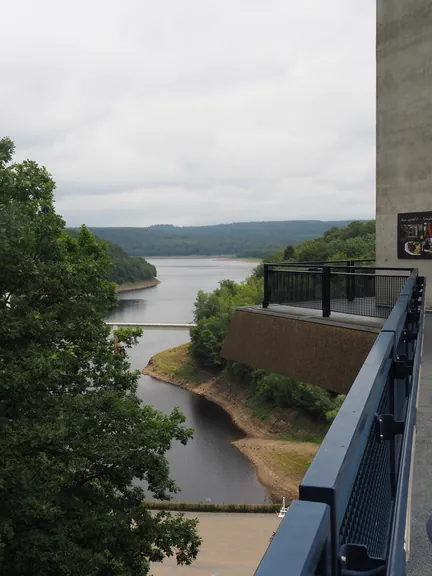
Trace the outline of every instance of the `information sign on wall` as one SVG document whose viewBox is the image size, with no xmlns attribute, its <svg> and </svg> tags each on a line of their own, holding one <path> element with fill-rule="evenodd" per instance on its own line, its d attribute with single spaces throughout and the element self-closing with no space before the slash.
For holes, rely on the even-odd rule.
<svg viewBox="0 0 432 576">
<path fill-rule="evenodd" d="M 425 212 L 398 214 L 398 259 L 432 259 L 432 211 Z"/>
</svg>

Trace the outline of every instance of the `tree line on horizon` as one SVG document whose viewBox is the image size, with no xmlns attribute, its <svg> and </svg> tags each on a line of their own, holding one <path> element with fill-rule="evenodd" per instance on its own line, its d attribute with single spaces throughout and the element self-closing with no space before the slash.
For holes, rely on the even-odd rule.
<svg viewBox="0 0 432 576">
<path fill-rule="evenodd" d="M 216 225 L 212 226 L 195 226 L 179 227 L 167 225 L 138 228 L 118 227 L 90 227 L 91 231 L 97 236 L 121 246 L 128 255 L 149 257 L 166 256 L 218 256 L 223 255 L 230 256 L 263 258 L 269 253 L 278 251 L 290 244 L 296 245 L 307 240 L 311 240 L 320 236 L 330 229 L 344 227 L 350 221 L 322 221 L 304 220 L 301 221 L 251 222 Z"/>
</svg>

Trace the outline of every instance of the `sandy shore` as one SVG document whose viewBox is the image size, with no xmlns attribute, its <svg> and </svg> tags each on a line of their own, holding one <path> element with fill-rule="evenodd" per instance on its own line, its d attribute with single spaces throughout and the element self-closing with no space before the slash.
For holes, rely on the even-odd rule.
<svg viewBox="0 0 432 576">
<path fill-rule="evenodd" d="M 116 289 L 116 293 L 131 291 L 150 288 L 154 287 L 160 284 L 160 280 L 152 279 L 153 280 L 148 280 L 131 284 L 126 284 L 118 285 Z"/>
<path fill-rule="evenodd" d="M 298 486 L 307 468 L 319 447 L 318 443 L 296 442 L 281 440 L 281 434 L 288 431 L 290 427 L 289 413 L 286 419 L 280 419 L 276 416 L 266 423 L 254 417 L 251 411 L 247 406 L 247 398 L 244 392 L 222 377 L 211 378 L 197 385 L 186 382 L 182 379 L 170 377 L 156 370 L 151 359 L 143 373 L 159 380 L 187 389 L 220 405 L 231 417 L 234 423 L 245 433 L 246 437 L 232 443 L 235 447 L 248 457 L 255 467 L 258 479 L 269 491 L 272 499 L 278 502 L 284 497 L 289 501 L 298 497 Z"/>
</svg>

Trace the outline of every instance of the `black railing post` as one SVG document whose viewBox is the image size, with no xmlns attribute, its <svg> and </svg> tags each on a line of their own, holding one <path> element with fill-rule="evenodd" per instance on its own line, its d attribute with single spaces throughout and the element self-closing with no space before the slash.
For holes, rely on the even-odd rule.
<svg viewBox="0 0 432 576">
<path fill-rule="evenodd" d="M 355 260 L 347 261 L 348 269 L 346 289 L 347 293 L 346 295 L 349 302 L 354 301 L 355 297 L 355 270 L 354 265 L 355 267 Z"/>
<path fill-rule="evenodd" d="M 264 293 L 263 308 L 268 308 L 270 301 L 270 295 L 269 274 L 269 266 L 268 264 L 264 264 Z"/>
<path fill-rule="evenodd" d="M 323 317 L 329 317 L 331 312 L 331 308 L 330 299 L 331 299 L 330 292 L 330 288 L 331 268 L 323 265 L 322 272 L 322 313 Z"/>
</svg>

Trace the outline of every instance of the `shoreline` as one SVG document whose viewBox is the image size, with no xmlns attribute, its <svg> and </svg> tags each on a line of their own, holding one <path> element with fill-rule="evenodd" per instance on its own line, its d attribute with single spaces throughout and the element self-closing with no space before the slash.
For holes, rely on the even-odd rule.
<svg viewBox="0 0 432 576">
<path fill-rule="evenodd" d="M 117 285 L 116 290 L 116 294 L 122 292 L 134 291 L 136 290 L 152 288 L 160 284 L 160 280 L 156 279 L 149 280 L 128 284 Z"/>
<path fill-rule="evenodd" d="M 207 381 L 196 386 L 188 384 L 161 374 L 154 369 L 151 363 L 152 358 L 149 363 L 144 369 L 142 373 L 160 381 L 188 390 L 193 393 L 203 397 L 217 404 L 227 412 L 236 426 L 244 433 L 246 437 L 262 438 L 263 439 L 271 437 L 271 434 L 264 432 L 264 425 L 261 431 L 260 427 L 251 423 L 240 410 L 233 408 L 226 399 L 210 391 L 212 380 Z M 232 442 L 235 444 L 242 441 L 240 440 Z"/>
<path fill-rule="evenodd" d="M 189 255 L 185 256 L 143 256 L 149 263 L 152 259 L 161 260 L 205 260 L 207 259 L 219 261 L 234 261 L 254 263 L 258 264 L 262 262 L 262 257 L 240 257 L 233 255 L 210 255 L 206 256 L 198 255 Z"/>
<path fill-rule="evenodd" d="M 245 436 L 238 440 L 232 441 L 231 444 L 250 460 L 255 469 L 258 481 L 266 488 L 272 501 L 280 502 L 284 496 L 288 504 L 294 499 L 298 498 L 298 486 L 305 470 L 317 452 L 319 445 L 308 442 L 298 442 L 281 439 L 281 431 L 278 431 L 279 425 L 283 428 L 286 423 L 279 423 L 275 421 L 269 424 L 261 421 L 251 415 L 251 410 L 246 406 L 246 401 L 237 390 L 233 389 L 231 384 L 220 376 L 210 378 L 196 385 L 179 378 L 170 377 L 155 370 L 152 357 L 142 373 L 155 379 L 188 390 L 193 393 L 199 395 L 220 406 L 231 418 L 233 422 Z"/>
</svg>

